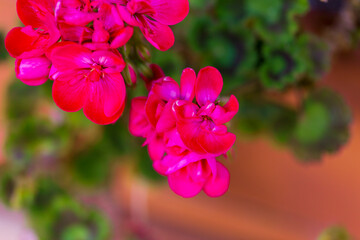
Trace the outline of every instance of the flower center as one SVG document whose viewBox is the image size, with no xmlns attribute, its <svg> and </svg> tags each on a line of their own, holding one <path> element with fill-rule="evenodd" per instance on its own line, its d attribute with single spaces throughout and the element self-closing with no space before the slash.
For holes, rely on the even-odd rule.
<svg viewBox="0 0 360 240">
<path fill-rule="evenodd" d="M 95 63 L 94 63 L 91 69 L 89 75 L 88 73 L 87 79 L 92 82 L 94 82 L 99 81 L 103 74 L 102 69 L 103 68 L 99 65 Z"/>
</svg>

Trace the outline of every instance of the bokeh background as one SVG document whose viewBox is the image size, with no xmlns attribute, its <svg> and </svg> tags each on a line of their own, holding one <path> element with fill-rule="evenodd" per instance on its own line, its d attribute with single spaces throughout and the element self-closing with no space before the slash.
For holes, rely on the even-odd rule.
<svg viewBox="0 0 360 240">
<path fill-rule="evenodd" d="M 240 100 L 239 114 L 230 126 L 237 135 L 237 141 L 228 159 L 223 161 L 232 174 L 229 192 L 216 200 L 203 194 L 191 199 L 183 199 L 172 192 L 164 179 L 153 171 L 146 150 L 141 147 L 142 141 L 131 136 L 127 130 L 128 108 L 117 124 L 104 127 L 91 123 L 80 113 L 64 113 L 51 101 L 51 82 L 39 87 L 26 86 L 14 77 L 14 60 L 7 56 L 1 38 L 0 89 L 0 206 L 0 240 L 53 240 L 188 239 L 300 240 L 313 239 L 360 239 L 360 125 L 359 114 L 360 91 L 359 2 L 355 0 L 290 0 L 189 0 L 191 7 L 190 15 L 174 28 L 177 44 L 168 52 L 159 52 L 149 47 L 153 62 L 159 64 L 166 74 L 178 80 L 183 68 L 192 67 L 197 71 L 208 64 L 219 68 L 224 77 L 224 95 L 235 94 Z M 0 0 L 0 29 L 3 38 L 11 28 L 20 24 L 16 15 L 15 0 Z M 147 94 L 139 77 L 138 86 L 127 90 L 130 97 Z"/>
</svg>

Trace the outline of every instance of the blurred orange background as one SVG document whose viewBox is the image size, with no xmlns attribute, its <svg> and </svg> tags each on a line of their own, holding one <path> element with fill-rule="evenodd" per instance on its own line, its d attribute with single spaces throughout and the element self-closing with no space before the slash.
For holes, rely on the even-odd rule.
<svg viewBox="0 0 360 240">
<path fill-rule="evenodd" d="M 351 140 L 337 155 L 327 156 L 320 163 L 301 164 L 286 150 L 274 145 L 266 139 L 244 140 L 238 139 L 233 157 L 226 162 L 231 172 L 231 183 L 229 191 L 225 196 L 213 200 L 202 194 L 192 199 L 184 199 L 173 194 L 166 184 L 159 188 L 134 177 L 125 169 L 120 167 L 112 189 L 117 201 L 128 215 L 136 221 L 146 223 L 153 234 L 159 239 L 243 239 L 296 240 L 315 239 L 323 229 L 333 225 L 343 225 L 356 239 L 360 239 L 360 125 L 359 117 L 360 111 L 360 50 L 335 57 L 330 71 L 323 79 L 322 84 L 331 87 L 343 96 L 352 109 L 354 119 L 351 129 Z M 3 145 L 6 132 L 6 122 L 4 115 L 6 88 L 13 74 L 13 61 L 0 64 L 0 144 Z M 0 0 L 0 27 L 5 33 L 18 23 L 14 0 Z M 0 159 L 4 160 L 1 146 L 0 151 Z"/>
</svg>

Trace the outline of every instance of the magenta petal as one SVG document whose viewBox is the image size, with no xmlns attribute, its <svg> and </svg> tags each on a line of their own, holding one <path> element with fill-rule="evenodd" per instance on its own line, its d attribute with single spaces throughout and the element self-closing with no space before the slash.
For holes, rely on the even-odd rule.
<svg viewBox="0 0 360 240">
<path fill-rule="evenodd" d="M 179 97 L 180 93 L 180 91 L 178 83 L 176 81 L 169 77 L 166 77 L 161 80 L 161 81 L 154 83 L 152 88 L 152 92 L 156 94 L 163 100 L 168 101 L 172 99 L 176 99 Z"/>
<path fill-rule="evenodd" d="M 151 160 L 156 161 L 161 160 L 165 153 L 165 147 L 164 140 L 162 135 L 155 134 L 151 139 L 148 139 L 148 150 Z"/>
<path fill-rule="evenodd" d="M 200 130 L 201 121 L 195 121 L 183 124 L 177 124 L 177 129 L 184 144 L 191 150 L 197 153 L 201 154 L 205 154 L 206 152 L 204 148 L 200 145 L 198 141 L 198 137 L 201 131 Z"/>
<path fill-rule="evenodd" d="M 53 98 L 58 107 L 65 111 L 70 112 L 74 112 L 79 110 L 83 107 L 88 95 L 88 85 L 84 77 L 80 78 L 77 76 L 78 81 L 54 81 L 53 88 L 52 92 Z M 73 76 L 76 77 L 76 72 L 74 72 Z"/>
<path fill-rule="evenodd" d="M 127 23 L 132 26 L 139 26 L 141 25 L 133 15 L 131 15 L 126 6 L 123 6 L 119 4 L 118 3 L 117 8 L 118 12 L 122 19 Z"/>
<path fill-rule="evenodd" d="M 29 26 L 25 27 L 17 27 L 12 29 L 7 35 L 5 39 L 5 46 L 10 55 L 15 58 L 22 57 L 30 58 L 40 56 L 44 54 L 46 45 L 46 42 L 42 41 L 42 36 L 35 30 L 32 27 Z"/>
<path fill-rule="evenodd" d="M 169 1 L 159 0 L 151 0 L 151 5 L 154 9 L 156 13 L 153 17 L 155 19 L 161 23 L 167 25 L 172 25 L 176 24 L 180 22 L 188 15 L 189 9 L 189 1 L 187 0 L 173 0 Z"/>
<path fill-rule="evenodd" d="M 205 183 L 204 189 L 203 189 L 206 194 L 211 197 L 217 197 L 221 196 L 226 193 L 229 187 L 230 179 L 230 174 L 226 167 L 220 163 L 218 161 L 217 163 L 217 173 L 215 177 L 214 178 L 210 178 L 206 184 Z"/>
<path fill-rule="evenodd" d="M 44 21 L 45 15 L 49 14 L 52 15 L 54 14 L 55 0 L 17 0 L 17 12 L 20 19 L 24 25 L 30 25 L 35 28 L 38 28 L 43 26 L 44 25 Z"/>
<path fill-rule="evenodd" d="M 223 81 L 222 77 L 220 73 L 216 68 L 212 67 L 206 67 L 202 69 L 201 69 L 198 75 L 195 92 L 196 90 L 196 99 L 198 103 L 202 106 L 206 104 L 208 100 L 210 102 L 215 102 L 221 91 L 223 86 Z"/>
<path fill-rule="evenodd" d="M 192 118 L 196 118 L 197 120 L 201 120 L 201 118 L 198 118 L 196 113 L 197 113 L 199 109 L 198 105 L 195 104 L 191 102 L 183 100 L 177 100 L 173 105 L 173 110 L 175 114 L 176 118 L 179 122 L 187 122 L 195 120 Z"/>
<path fill-rule="evenodd" d="M 83 26 L 74 26 L 64 23 L 59 23 L 58 26 L 59 24 L 61 35 L 63 40 L 76 42 L 81 43 L 85 41 L 89 41 L 92 39 L 93 29 Z"/>
<path fill-rule="evenodd" d="M 149 21 L 149 25 L 148 28 L 140 28 L 143 33 L 145 37 L 153 46 L 161 51 L 166 51 L 174 45 L 175 40 L 174 35 L 171 29 L 166 25 L 153 21 Z"/>
<path fill-rule="evenodd" d="M 186 167 L 185 167 L 173 173 L 168 176 L 168 182 L 171 189 L 177 194 L 185 198 L 190 198 L 196 196 L 202 190 L 204 183 L 194 182 L 190 177 L 187 172 Z"/>
<path fill-rule="evenodd" d="M 93 63 L 92 58 L 91 60 L 92 55 L 91 51 L 88 49 L 80 45 L 76 44 L 72 44 L 68 45 L 62 46 L 56 48 L 52 51 L 51 58 L 51 60 L 54 66 L 60 71 L 65 71 L 70 69 L 85 68 L 90 68 Z"/>
<path fill-rule="evenodd" d="M 141 137 L 145 137 L 148 131 L 149 127 L 149 123 L 146 117 L 145 112 L 145 105 L 147 98 L 145 97 L 137 97 L 133 99 L 132 99 L 130 112 L 129 121 L 129 130 L 132 135 Z"/>
<path fill-rule="evenodd" d="M 172 110 L 172 106 L 174 102 L 175 101 L 171 101 L 166 104 L 162 113 L 163 114 L 161 114 L 156 126 L 156 130 L 159 132 L 164 132 L 169 131 L 174 128 L 176 127 L 176 120 L 174 114 Z"/>
<path fill-rule="evenodd" d="M 107 117 L 110 117 L 116 114 L 122 106 L 124 104 L 126 95 L 126 89 L 124 80 L 121 74 L 120 73 L 117 73 L 113 74 L 105 74 L 104 81 L 102 81 L 103 94 L 104 96 L 103 97 L 105 102 L 104 107 L 104 112 Z"/>
<path fill-rule="evenodd" d="M 158 120 L 161 114 L 162 110 L 165 105 L 164 101 L 161 100 L 156 94 L 152 93 L 150 93 L 147 100 L 145 107 L 145 109 L 146 115 L 149 121 L 155 129 Z"/>
<path fill-rule="evenodd" d="M 46 82 L 49 77 L 49 74 L 51 63 L 47 58 L 43 56 L 44 57 L 39 57 L 27 59 L 17 59 L 15 63 L 16 68 L 15 69 L 16 75 L 18 79 L 19 79 L 26 84 L 31 86 L 35 86 L 40 85 Z"/>
<path fill-rule="evenodd" d="M 192 179 L 194 182 L 198 182 L 205 183 L 211 175 L 211 169 L 209 165 L 206 160 L 201 160 L 199 161 L 198 161 L 188 165 L 187 170 L 189 175 Z"/>
<path fill-rule="evenodd" d="M 236 138 L 235 134 L 229 133 L 223 134 L 219 134 L 219 135 L 209 131 L 208 131 L 203 130 L 199 132 L 197 140 L 203 149 L 207 152 L 213 154 L 220 155 L 225 153 L 232 147 L 235 142 Z"/>
<path fill-rule="evenodd" d="M 229 100 L 226 105 L 222 107 L 218 105 L 216 107 L 214 111 L 212 112 L 211 117 L 214 122 L 219 125 L 222 124 L 229 122 L 237 113 L 239 109 L 239 104 L 237 98 L 233 95 L 232 94 Z"/>
<path fill-rule="evenodd" d="M 123 104 L 116 114 L 110 117 L 105 116 L 105 113 L 104 115 L 103 110 L 99 104 L 92 104 L 88 102 L 90 101 L 86 101 L 83 110 L 86 117 L 93 122 L 100 125 L 106 125 L 115 123 L 123 113 L 125 107 L 125 103 Z"/>
<path fill-rule="evenodd" d="M 87 117 L 94 122 L 98 124 L 108 124 L 112 123 L 118 119 L 122 113 L 125 103 L 125 98 L 126 94 L 125 85 L 124 81 L 120 73 L 115 74 L 105 74 L 104 78 L 102 78 L 98 81 L 89 83 L 90 86 L 89 97 L 88 97 L 84 107 L 84 112 Z"/>
<path fill-rule="evenodd" d="M 133 27 L 129 26 L 126 26 L 126 27 L 120 30 L 114 34 L 115 36 L 111 42 L 111 43 L 110 47 L 115 49 L 123 46 L 130 40 L 133 34 Z"/>
<path fill-rule="evenodd" d="M 195 93 L 196 74 L 194 70 L 190 68 L 188 68 L 182 71 L 184 72 L 182 73 L 180 86 L 181 92 L 181 99 L 186 100 L 192 101 L 194 97 Z"/>
</svg>

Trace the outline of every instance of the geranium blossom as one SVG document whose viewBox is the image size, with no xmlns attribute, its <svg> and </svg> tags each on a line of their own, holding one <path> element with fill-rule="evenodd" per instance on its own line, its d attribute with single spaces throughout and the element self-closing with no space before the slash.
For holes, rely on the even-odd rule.
<svg viewBox="0 0 360 240">
<path fill-rule="evenodd" d="M 107 124 L 115 122 L 123 113 L 126 93 L 125 84 L 120 72 L 124 69 L 125 63 L 120 55 L 116 52 L 108 50 L 92 51 L 78 44 L 71 44 L 55 48 L 52 52 L 50 58 L 53 64 L 51 71 L 51 77 L 54 81 L 53 90 L 53 97 L 56 104 L 65 111 L 72 112 L 77 111 L 83 108 L 85 115 L 94 122 L 100 124 Z"/>
<path fill-rule="evenodd" d="M 224 124 L 231 120 L 237 112 L 239 106 L 236 98 L 233 95 L 223 107 L 217 99 L 223 84 L 221 74 L 214 67 L 207 67 L 200 70 L 198 77 L 192 69 L 185 69 L 182 74 L 180 86 L 171 77 L 163 77 L 153 82 L 148 97 L 133 98 L 129 124 L 130 132 L 134 135 L 146 138 L 144 145 L 148 145 L 148 150 L 156 171 L 168 177 L 170 187 L 176 193 L 184 197 L 192 197 L 196 195 L 202 190 L 210 196 L 214 197 L 222 195 L 227 191 L 229 183 L 229 174 L 226 168 L 215 159 L 224 154 L 233 146 L 236 136 L 228 131 Z M 192 102 L 196 95 L 197 104 Z"/>
</svg>

